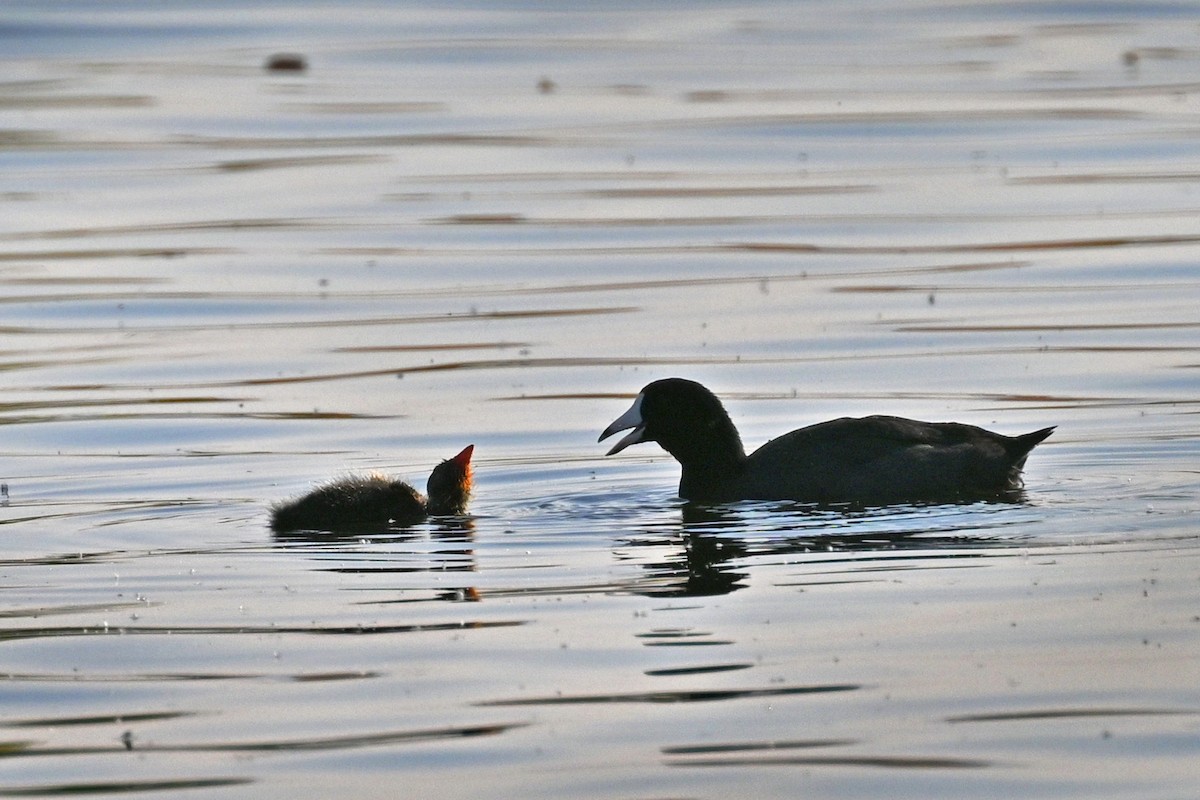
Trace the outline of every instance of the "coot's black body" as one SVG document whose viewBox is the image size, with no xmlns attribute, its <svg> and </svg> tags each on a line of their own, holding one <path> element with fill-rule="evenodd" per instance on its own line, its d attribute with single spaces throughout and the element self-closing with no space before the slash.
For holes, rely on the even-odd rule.
<svg viewBox="0 0 1200 800">
<path fill-rule="evenodd" d="M 656 441 L 683 466 L 679 495 L 689 501 L 712 503 L 750 499 L 874 505 L 907 502 L 955 500 L 1012 496 L 1021 488 L 1021 470 L 1031 449 L 1051 434 L 1053 426 L 1012 438 L 963 423 L 934 423 L 887 416 L 837 419 L 798 429 L 770 441 L 747 457 L 737 431 L 719 400 L 708 389 L 692 381 L 672 377 L 646 385 L 630 409 L 603 432 L 601 440 L 621 430 L 633 429 L 608 452 L 609 456 L 637 442 Z"/>
<path fill-rule="evenodd" d="M 424 497 L 407 483 L 378 474 L 343 478 L 321 486 L 297 499 L 273 506 L 271 526 L 277 532 L 300 530 L 336 531 L 413 525 L 430 516 L 458 515 L 465 512 L 472 485 L 471 457 L 473 445 L 435 467 L 427 483 L 428 498 Z"/>
</svg>

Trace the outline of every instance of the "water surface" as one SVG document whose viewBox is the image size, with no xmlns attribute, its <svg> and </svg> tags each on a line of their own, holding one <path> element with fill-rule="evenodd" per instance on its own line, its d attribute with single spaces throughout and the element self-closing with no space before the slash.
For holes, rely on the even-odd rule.
<svg viewBox="0 0 1200 800">
<path fill-rule="evenodd" d="M 1 24 L 0 187 L 0 477 L 6 485 L 0 602 L 1 796 L 122 795 L 209 797 L 795 797 L 1186 797 L 1200 778 L 1200 550 L 1197 546 L 1200 236 L 1196 5 L 874 3 L 849 9 L 764 2 L 699 8 L 483 5 L 447 11 L 392 4 L 239 4 L 222 9 L 9 3 Z M 969 422 L 1009 433 L 1059 426 L 1028 462 L 1026 502 L 854 510 L 752 503 L 699 511 L 676 499 L 677 465 L 650 445 L 605 460 L 595 438 L 645 382 L 671 374 L 700 379 L 723 396 L 748 445 L 831 416 L 883 413 Z M 271 534 L 268 506 L 348 470 L 387 470 L 422 484 L 432 466 L 472 442 L 477 446 L 473 517 L 353 536 Z M 281 51 L 302 54 L 305 71 L 263 69 Z"/>
</svg>

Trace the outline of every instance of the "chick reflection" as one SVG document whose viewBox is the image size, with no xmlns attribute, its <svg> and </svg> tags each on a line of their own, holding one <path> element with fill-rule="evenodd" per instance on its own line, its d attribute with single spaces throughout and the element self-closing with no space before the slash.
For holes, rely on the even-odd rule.
<svg viewBox="0 0 1200 800">
<path fill-rule="evenodd" d="M 400 597 L 373 601 L 377 604 L 413 603 L 433 601 L 472 602 L 482 600 L 480 591 L 470 583 L 449 588 L 432 587 L 417 579 L 420 575 L 443 575 L 447 573 L 477 573 L 477 560 L 474 544 L 475 522 L 468 517 L 437 519 L 400 528 L 393 527 L 356 530 L 320 531 L 306 530 L 275 532 L 273 537 L 278 546 L 293 548 L 312 557 L 316 565 L 314 571 L 373 576 L 411 576 L 400 585 L 377 587 L 382 591 L 400 591 Z M 330 565 L 329 555 L 331 551 L 337 555 L 336 565 Z"/>
</svg>

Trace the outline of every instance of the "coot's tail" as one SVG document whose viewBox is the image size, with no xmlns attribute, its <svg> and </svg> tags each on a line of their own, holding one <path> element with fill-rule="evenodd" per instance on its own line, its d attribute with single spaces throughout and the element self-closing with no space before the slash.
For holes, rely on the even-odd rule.
<svg viewBox="0 0 1200 800">
<path fill-rule="evenodd" d="M 1039 430 L 1010 438 L 1006 444 L 1006 449 L 1016 469 L 1021 469 L 1030 451 L 1052 434 L 1057 426 L 1051 426 Z"/>
</svg>

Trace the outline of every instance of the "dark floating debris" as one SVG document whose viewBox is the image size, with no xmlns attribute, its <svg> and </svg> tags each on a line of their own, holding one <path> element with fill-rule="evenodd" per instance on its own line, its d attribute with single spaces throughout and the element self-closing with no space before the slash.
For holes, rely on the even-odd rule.
<svg viewBox="0 0 1200 800">
<path fill-rule="evenodd" d="M 273 72 L 303 72 L 307 70 L 308 66 L 306 58 L 302 55 L 294 53 L 277 53 L 268 57 L 264 65 L 265 70 Z"/>
</svg>

